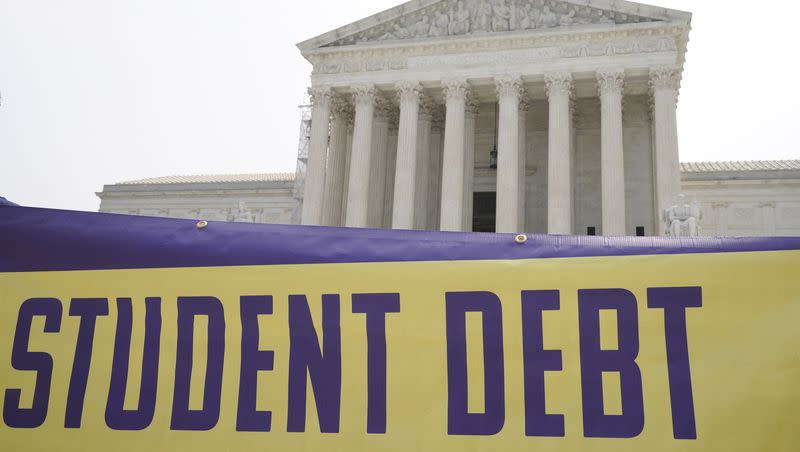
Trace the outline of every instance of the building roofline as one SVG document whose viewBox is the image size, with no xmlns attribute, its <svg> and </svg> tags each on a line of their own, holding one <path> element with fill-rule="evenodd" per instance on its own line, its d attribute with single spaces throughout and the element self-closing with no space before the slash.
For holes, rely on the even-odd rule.
<svg viewBox="0 0 800 452">
<path fill-rule="evenodd" d="M 296 44 L 297 48 L 304 54 L 314 49 L 326 46 L 341 39 L 358 33 L 434 5 L 445 0 L 411 0 L 396 6 L 306 40 Z M 631 14 L 636 14 L 667 22 L 677 22 L 687 25 L 691 23 L 692 14 L 689 12 L 622 0 L 558 0 L 566 3 L 570 3 L 577 7 L 582 7 L 586 6 Z"/>
</svg>

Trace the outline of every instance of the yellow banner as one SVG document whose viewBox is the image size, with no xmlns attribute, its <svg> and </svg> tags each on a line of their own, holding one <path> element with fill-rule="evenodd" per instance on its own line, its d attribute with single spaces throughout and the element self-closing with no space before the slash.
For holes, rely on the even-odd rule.
<svg viewBox="0 0 800 452">
<path fill-rule="evenodd" d="M 800 437 L 796 415 L 800 394 L 800 251 L 485 261 L 336 264 L 16 273 L 0 273 L 0 388 L 3 392 L 2 450 L 115 451 L 317 450 L 322 451 L 465 451 L 526 450 L 551 451 L 797 451 Z"/>
</svg>

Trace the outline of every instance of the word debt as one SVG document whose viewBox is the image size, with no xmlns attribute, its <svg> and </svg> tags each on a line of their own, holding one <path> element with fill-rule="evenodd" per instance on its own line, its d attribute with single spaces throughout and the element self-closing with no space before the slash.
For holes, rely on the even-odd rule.
<svg viewBox="0 0 800 452">
<path fill-rule="evenodd" d="M 145 298 L 144 334 L 138 404 L 135 409 L 124 409 L 130 362 L 133 315 L 132 298 L 116 298 L 117 319 L 104 421 L 110 429 L 133 431 L 148 429 L 155 415 L 157 391 L 173 383 L 170 429 L 197 431 L 214 429 L 220 417 L 226 334 L 226 314 L 220 299 L 209 297 L 177 297 L 177 340 L 173 382 L 158 381 L 162 332 L 162 299 Z M 579 347 L 583 431 L 584 437 L 629 438 L 638 436 L 645 426 L 642 375 L 636 360 L 639 352 L 638 301 L 632 292 L 622 289 L 578 290 Z M 506 420 L 505 362 L 501 298 L 490 292 L 453 292 L 445 294 L 447 390 L 447 417 L 441 421 L 449 435 L 494 435 L 502 431 Z M 315 328 L 306 295 L 288 296 L 288 321 L 289 343 L 286 432 L 306 431 L 307 383 L 311 383 L 321 433 L 339 433 L 340 427 L 342 384 L 342 347 L 340 295 L 322 295 L 322 328 Z M 546 373 L 562 371 L 562 351 L 543 349 L 543 312 L 560 310 L 559 291 L 522 291 L 521 300 L 522 362 L 525 436 L 534 437 L 565 437 L 565 415 L 546 412 Z M 20 305 L 10 361 L 13 369 L 36 373 L 32 404 L 21 405 L 21 388 L 6 388 L 2 416 L 7 427 L 27 429 L 41 427 L 48 415 L 54 363 L 51 353 L 28 350 L 34 318 L 43 318 L 44 333 L 59 334 L 64 313 L 61 300 L 54 298 L 31 298 Z M 648 288 L 646 308 L 663 312 L 673 434 L 676 439 L 697 439 L 687 334 L 687 309 L 703 306 L 700 287 Z M 366 326 L 367 380 L 366 433 L 381 434 L 387 433 L 387 392 L 397 388 L 387 387 L 387 347 L 392 347 L 392 323 L 402 314 L 399 293 L 352 294 L 351 314 L 364 316 Z M 257 382 L 259 373 L 275 370 L 274 351 L 259 349 L 259 317 L 273 315 L 273 298 L 265 295 L 240 297 L 241 349 L 235 429 L 242 432 L 269 432 L 273 428 L 271 411 L 257 409 Z M 80 429 L 96 327 L 109 313 L 109 300 L 104 298 L 75 298 L 70 301 L 68 315 L 77 319 L 78 330 L 65 404 L 64 428 Z M 467 313 L 481 316 L 483 356 L 483 412 L 475 413 L 468 410 Z M 201 409 L 189 409 L 196 318 L 206 317 L 207 347 Z M 621 414 L 605 414 L 603 373 L 619 377 Z M 612 350 L 601 347 L 601 310 L 616 313 L 617 347 Z"/>
</svg>

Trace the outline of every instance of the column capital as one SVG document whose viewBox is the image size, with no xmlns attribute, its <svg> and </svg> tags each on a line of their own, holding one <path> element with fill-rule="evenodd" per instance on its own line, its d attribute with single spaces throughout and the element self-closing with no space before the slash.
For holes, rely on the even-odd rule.
<svg viewBox="0 0 800 452">
<path fill-rule="evenodd" d="M 339 119 L 343 119 L 349 121 L 353 121 L 354 109 L 353 105 L 343 96 L 334 96 L 332 99 L 331 109 L 334 120 Z"/>
<path fill-rule="evenodd" d="M 546 92 L 549 98 L 555 95 L 565 95 L 572 96 L 573 80 L 573 75 L 569 72 L 554 72 L 552 73 L 546 73 L 544 77 L 545 79 Z"/>
<path fill-rule="evenodd" d="M 480 110 L 480 106 L 474 96 L 470 95 L 467 99 L 466 108 L 466 113 L 469 115 L 477 116 Z"/>
<path fill-rule="evenodd" d="M 394 106 L 390 100 L 383 96 L 377 96 L 375 100 L 375 114 L 377 119 L 388 121 L 391 115 L 394 110 Z"/>
<path fill-rule="evenodd" d="M 519 99 L 519 111 L 522 112 L 528 112 L 530 108 L 530 106 L 531 100 L 526 91 L 523 89 L 521 95 Z"/>
<path fill-rule="evenodd" d="M 419 99 L 419 119 L 422 120 L 431 121 L 436 107 L 432 99 L 426 96 L 421 95 Z"/>
<path fill-rule="evenodd" d="M 443 80 L 442 84 L 444 96 L 446 100 L 455 99 L 462 99 L 466 100 L 470 94 L 470 87 L 465 79 L 451 79 L 449 80 Z"/>
<path fill-rule="evenodd" d="M 502 97 L 511 96 L 518 98 L 522 96 L 523 92 L 521 77 L 513 75 L 505 75 L 503 76 L 495 77 L 495 88 L 498 99 Z"/>
<path fill-rule="evenodd" d="M 395 89 L 397 93 L 398 102 L 402 103 L 409 101 L 419 101 L 423 93 L 421 84 L 415 81 L 401 81 L 395 84 Z"/>
<path fill-rule="evenodd" d="M 333 92 L 331 87 L 325 86 L 319 86 L 313 87 L 313 86 L 308 89 L 308 94 L 309 94 L 312 105 L 316 105 L 329 102 L 333 99 Z"/>
<path fill-rule="evenodd" d="M 377 91 L 374 85 L 368 84 L 361 85 L 356 85 L 352 86 L 353 96 L 354 102 L 358 105 L 365 105 L 374 104 L 376 100 Z"/>
<path fill-rule="evenodd" d="M 670 90 L 677 91 L 680 87 L 682 75 L 682 69 L 678 66 L 659 66 L 650 69 L 650 77 L 649 84 L 652 91 L 661 90 Z"/>
<path fill-rule="evenodd" d="M 624 83 L 625 73 L 623 69 L 603 69 L 597 71 L 596 75 L 598 83 L 598 91 L 601 96 L 605 94 L 621 94 L 623 89 Z"/>
</svg>

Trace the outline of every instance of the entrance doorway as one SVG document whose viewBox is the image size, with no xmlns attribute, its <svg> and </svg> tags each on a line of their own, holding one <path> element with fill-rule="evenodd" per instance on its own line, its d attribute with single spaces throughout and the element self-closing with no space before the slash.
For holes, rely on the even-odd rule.
<svg viewBox="0 0 800 452">
<path fill-rule="evenodd" d="M 473 232 L 495 232 L 496 228 L 496 192 L 475 192 L 473 195 Z"/>
</svg>

